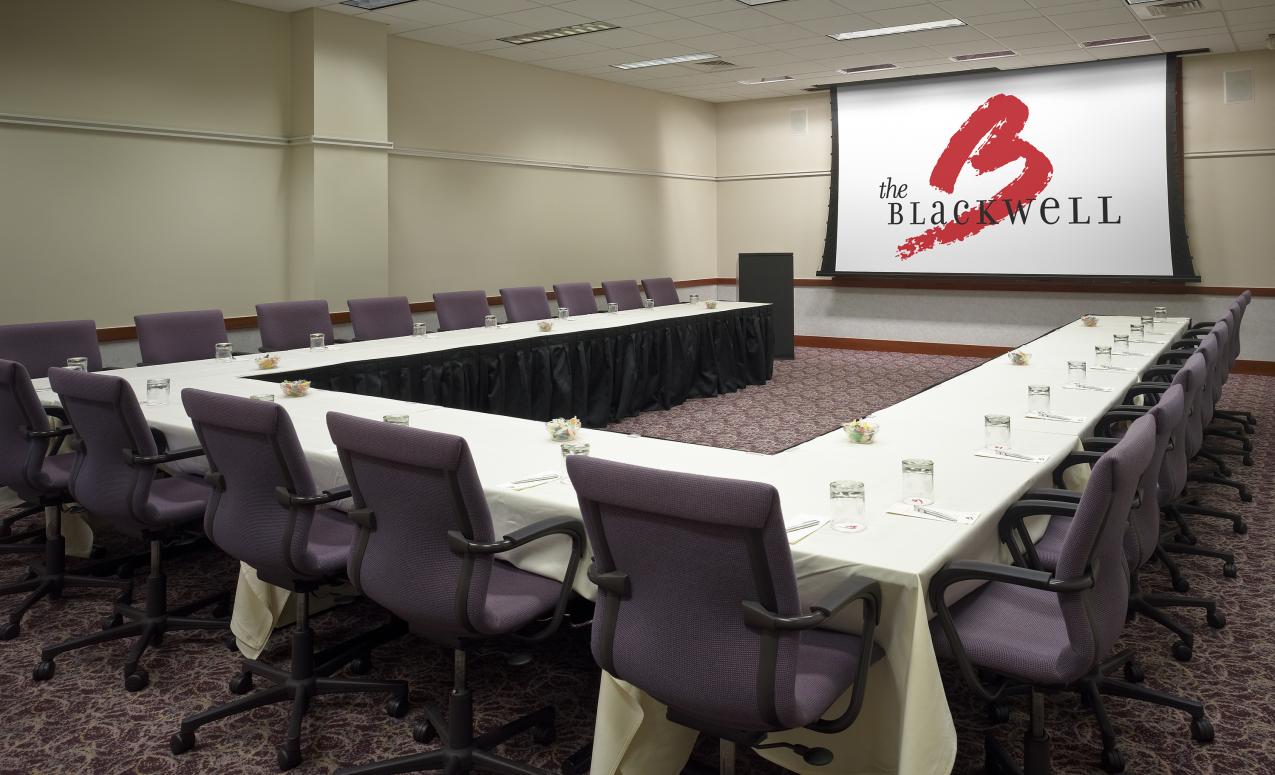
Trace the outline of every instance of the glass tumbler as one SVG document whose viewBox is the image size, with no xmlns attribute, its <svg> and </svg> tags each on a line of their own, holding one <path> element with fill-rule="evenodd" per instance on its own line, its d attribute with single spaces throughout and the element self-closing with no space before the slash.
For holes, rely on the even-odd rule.
<svg viewBox="0 0 1275 775">
<path fill-rule="evenodd" d="M 270 402 L 275 402 L 275 395 L 268 393 L 264 393 L 262 394 L 254 394 L 250 396 L 251 400 L 265 401 Z"/>
<path fill-rule="evenodd" d="M 699 294 L 693 293 L 689 295 L 689 303 L 693 305 L 698 304 L 700 300 Z"/>
<path fill-rule="evenodd" d="M 88 372 L 89 370 L 87 357 L 77 356 L 79 357 L 71 357 L 66 360 L 66 368 L 77 371 Z"/>
<path fill-rule="evenodd" d="M 169 404 L 170 386 L 170 378 L 152 378 L 146 380 L 146 404 L 152 406 L 160 406 Z"/>
<path fill-rule="evenodd" d="M 233 360 L 233 349 L 231 344 L 227 342 L 215 344 L 215 359 L 220 362 L 229 362 Z"/>
<path fill-rule="evenodd" d="M 934 464 L 932 460 L 924 459 L 904 459 L 902 463 L 902 495 L 906 503 L 915 504 L 927 504 L 932 502 L 934 485 Z"/>
<path fill-rule="evenodd" d="M 847 480 L 832 481 L 829 486 L 830 509 L 834 518 L 841 519 L 863 517 L 865 509 L 865 486 L 863 482 Z"/>
<path fill-rule="evenodd" d="M 1112 367 L 1112 348 L 1109 346 L 1095 346 L 1095 363 L 1097 367 L 1108 368 Z"/>
<path fill-rule="evenodd" d="M 1161 306 L 1156 306 L 1153 311 L 1153 316 L 1154 322 L 1157 326 L 1167 322 L 1168 312 L 1167 307 Z"/>
<path fill-rule="evenodd" d="M 1130 342 L 1143 342 L 1144 328 L 1141 324 L 1130 324 L 1130 333 L 1129 338 Z"/>
<path fill-rule="evenodd" d="M 1011 440 L 1011 419 L 1008 415 L 998 414 L 989 414 L 984 416 L 985 447 L 989 449 L 1009 449 Z"/>
<path fill-rule="evenodd" d="M 566 459 L 575 455 L 581 455 L 588 456 L 590 453 L 590 444 L 587 442 L 580 442 L 566 442 L 561 444 L 560 448 L 563 464 L 563 481 L 566 481 L 569 474 L 566 467 Z"/>
<path fill-rule="evenodd" d="M 559 320 L 564 320 L 564 321 L 569 319 L 569 308 L 559 306 L 557 311 Z"/>
<path fill-rule="evenodd" d="M 325 338 L 325 334 L 321 333 L 311 333 L 309 336 L 309 346 L 312 351 L 321 351 L 326 349 Z"/>
<path fill-rule="evenodd" d="M 1050 408 L 1050 387 L 1047 385 L 1029 385 L 1027 389 L 1028 391 L 1028 412 L 1037 414 L 1049 412 Z"/>
<path fill-rule="evenodd" d="M 412 330 L 412 336 L 417 337 L 423 337 L 428 335 L 428 324 L 421 322 L 413 323 Z"/>
<path fill-rule="evenodd" d="M 1151 333 L 1154 331 L 1154 317 L 1149 315 L 1139 317 L 1144 334 Z"/>
<path fill-rule="evenodd" d="M 409 425 L 409 416 L 406 414 L 388 414 L 383 416 L 383 421 L 387 423 L 399 425 Z"/>
<path fill-rule="evenodd" d="M 617 303 L 608 303 L 607 308 L 607 313 L 619 313 L 619 308 Z"/>
<path fill-rule="evenodd" d="M 1067 373 L 1068 383 L 1074 385 L 1085 385 L 1087 382 L 1087 364 L 1083 361 L 1068 361 L 1067 366 Z"/>
<path fill-rule="evenodd" d="M 643 301 L 644 308 L 649 310 L 654 308 L 655 306 L 654 300 L 646 297 Z"/>
<path fill-rule="evenodd" d="M 484 328 L 497 328 L 497 319 L 495 315 L 490 314 L 485 316 L 484 321 Z"/>
<path fill-rule="evenodd" d="M 1129 341 L 1130 339 L 1128 335 L 1115 334 L 1113 337 L 1113 353 L 1129 353 Z"/>
</svg>

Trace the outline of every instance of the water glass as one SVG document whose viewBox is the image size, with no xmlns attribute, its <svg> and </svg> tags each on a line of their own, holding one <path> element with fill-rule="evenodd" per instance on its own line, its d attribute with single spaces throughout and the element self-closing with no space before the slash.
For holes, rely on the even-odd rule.
<svg viewBox="0 0 1275 775">
<path fill-rule="evenodd" d="M 1112 367 L 1112 348 L 1109 346 L 1095 346 L 1095 363 L 1097 367 L 1108 368 Z"/>
<path fill-rule="evenodd" d="M 700 300 L 700 295 L 693 293 L 689 295 L 689 303 L 693 305 L 698 304 Z"/>
<path fill-rule="evenodd" d="M 221 362 L 228 362 L 233 361 L 233 349 L 231 343 L 224 342 L 215 344 L 215 360 Z"/>
<path fill-rule="evenodd" d="M 418 322 L 412 324 L 412 336 L 417 337 L 424 337 L 428 335 L 428 327 L 427 323 L 422 322 Z"/>
<path fill-rule="evenodd" d="M 1167 307 L 1161 306 L 1154 307 L 1153 313 L 1154 323 L 1157 325 L 1167 322 L 1168 314 Z"/>
<path fill-rule="evenodd" d="M 325 334 L 321 333 L 311 333 L 309 336 L 309 345 L 311 351 L 321 351 L 326 349 L 325 338 Z"/>
<path fill-rule="evenodd" d="M 558 319 L 564 321 L 569 319 L 569 308 L 559 306 L 557 311 L 558 313 Z"/>
<path fill-rule="evenodd" d="M 1144 333 L 1150 333 L 1154 331 L 1154 316 L 1140 316 L 1141 325 L 1143 329 Z"/>
<path fill-rule="evenodd" d="M 653 309 L 655 306 L 654 300 L 650 298 L 643 298 L 643 307 L 648 310 Z"/>
<path fill-rule="evenodd" d="M 1130 324 L 1130 331 L 1129 340 L 1132 342 L 1143 342 L 1144 327 L 1140 324 Z"/>
<path fill-rule="evenodd" d="M 274 402 L 275 400 L 275 395 L 268 393 L 261 394 L 254 394 L 250 396 L 251 400 Z"/>
<path fill-rule="evenodd" d="M 1087 381 L 1087 364 L 1083 361 L 1067 361 L 1067 375 L 1068 383 L 1074 385 L 1084 385 Z"/>
<path fill-rule="evenodd" d="M 619 307 L 617 303 L 607 303 L 607 313 L 619 313 Z"/>
<path fill-rule="evenodd" d="M 844 480 L 830 482 L 829 493 L 831 513 L 836 518 L 855 518 L 864 516 L 865 506 L 865 484 L 859 481 Z"/>
<path fill-rule="evenodd" d="M 146 404 L 152 406 L 160 406 L 169 404 L 170 384 L 170 378 L 152 378 L 146 380 Z"/>
<path fill-rule="evenodd" d="M 1011 445 L 1011 419 L 1008 415 L 994 414 L 989 414 L 984 416 L 985 438 L 985 447 L 989 449 L 1009 449 Z"/>
<path fill-rule="evenodd" d="M 484 328 L 497 328 L 497 319 L 495 315 L 490 314 L 485 316 L 484 321 Z"/>
<path fill-rule="evenodd" d="M 1027 389 L 1028 391 L 1028 412 L 1037 414 L 1049 412 L 1050 408 L 1050 387 L 1047 385 L 1029 385 Z"/>
<path fill-rule="evenodd" d="M 564 482 L 568 473 L 566 467 L 566 462 L 567 458 L 575 455 L 589 456 L 590 452 L 590 444 L 587 442 L 577 442 L 562 443 L 560 447 L 563 463 Z"/>
<path fill-rule="evenodd" d="M 399 425 L 409 425 L 409 416 L 406 414 L 388 414 L 383 416 L 383 421 L 387 423 Z"/>
<path fill-rule="evenodd" d="M 66 368 L 73 370 L 85 372 L 89 371 L 88 361 L 87 357 L 78 356 L 76 357 L 71 357 L 66 360 Z"/>
<path fill-rule="evenodd" d="M 904 459 L 902 463 L 902 494 L 904 501 L 913 504 L 927 504 L 932 502 L 934 485 L 934 464 L 932 460 L 924 459 Z"/>
<path fill-rule="evenodd" d="M 1129 353 L 1129 341 L 1130 339 L 1128 335 L 1115 334 L 1113 337 L 1113 353 Z"/>
</svg>

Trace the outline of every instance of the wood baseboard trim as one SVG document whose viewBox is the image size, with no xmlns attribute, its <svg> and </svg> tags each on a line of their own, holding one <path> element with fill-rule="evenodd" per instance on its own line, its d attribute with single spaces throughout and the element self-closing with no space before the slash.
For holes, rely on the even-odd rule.
<svg viewBox="0 0 1275 775">
<path fill-rule="evenodd" d="M 859 288 L 864 289 L 1052 293 L 1072 293 L 1237 296 L 1247 289 L 1240 287 L 1195 285 L 1169 282 L 1141 282 L 1029 280 L 1001 281 L 948 279 L 853 277 L 835 277 L 831 278 L 794 278 L 793 287 Z M 721 277 L 686 283 L 736 285 L 736 278 Z M 1249 288 L 1254 297 L 1275 297 L 1275 287 L 1267 288 Z"/>
<path fill-rule="evenodd" d="M 1008 352 L 1013 348 L 998 346 L 910 341 L 904 340 L 888 340 L 798 335 L 793 338 L 796 346 L 823 348 L 954 356 L 967 356 L 993 358 Z"/>
<path fill-rule="evenodd" d="M 1249 360 L 1240 359 L 1236 361 L 1231 371 L 1235 373 L 1266 376 L 1275 376 L 1275 361 Z"/>
</svg>

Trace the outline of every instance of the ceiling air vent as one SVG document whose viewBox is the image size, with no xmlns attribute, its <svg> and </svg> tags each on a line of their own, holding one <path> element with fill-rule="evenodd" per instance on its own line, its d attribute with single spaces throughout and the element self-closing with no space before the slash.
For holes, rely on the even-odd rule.
<svg viewBox="0 0 1275 775">
<path fill-rule="evenodd" d="M 1172 0 L 1168 2 L 1159 2 L 1130 4 L 1135 16 L 1142 20 L 1150 20 L 1168 18 L 1201 13 L 1211 10 L 1203 0 Z"/>
<path fill-rule="evenodd" d="M 727 69 L 738 68 L 739 65 L 720 59 L 713 59 L 715 60 L 702 61 L 691 63 L 694 67 L 703 67 L 713 69 Z"/>
</svg>

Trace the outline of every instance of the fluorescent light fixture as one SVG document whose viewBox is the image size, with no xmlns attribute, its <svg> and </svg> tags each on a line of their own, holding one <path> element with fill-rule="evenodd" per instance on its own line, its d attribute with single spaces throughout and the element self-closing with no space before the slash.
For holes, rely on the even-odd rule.
<svg viewBox="0 0 1275 775">
<path fill-rule="evenodd" d="M 961 20 L 952 18 L 944 20 L 863 30 L 832 34 L 828 36 L 838 40 L 847 40 L 938 29 L 954 27 L 965 26 Z"/>
<path fill-rule="evenodd" d="M 683 63 L 694 62 L 716 59 L 717 55 L 709 53 L 695 53 L 642 61 L 611 65 L 615 68 L 624 70 Z"/>
<path fill-rule="evenodd" d="M 1133 5 L 1144 4 L 1154 2 L 1160 2 L 1163 0 L 1126 0 L 1127 5 Z"/>
<path fill-rule="evenodd" d="M 897 69 L 897 65 L 889 63 L 884 63 L 880 64 L 868 65 L 863 66 L 838 69 L 838 73 L 847 75 L 894 69 Z"/>
<path fill-rule="evenodd" d="M 342 0 L 341 4 L 351 7 L 366 10 L 377 10 L 410 2 L 414 0 Z"/>
<path fill-rule="evenodd" d="M 1132 36 L 1099 40 L 1083 42 L 1079 46 L 1086 48 L 1102 47 L 1127 44 L 1149 42 L 1154 41 L 1154 37 L 1150 35 L 1140 35 L 1136 36 Z"/>
<path fill-rule="evenodd" d="M 602 21 L 594 21 L 534 32 L 501 38 L 499 40 L 511 44 L 518 45 L 609 30 L 618 29 L 617 25 Z"/>
<path fill-rule="evenodd" d="M 1007 50 L 990 52 L 969 54 L 958 55 L 950 57 L 950 60 L 954 62 L 961 62 L 1017 56 L 1015 51 Z"/>
<path fill-rule="evenodd" d="M 752 6 L 757 6 L 766 5 L 779 2 L 783 2 L 787 0 L 737 0 L 745 5 Z"/>
<path fill-rule="evenodd" d="M 755 85 L 780 82 L 793 80 L 793 76 L 783 75 L 781 76 L 773 76 L 752 80 L 744 80 L 738 81 L 739 84 L 746 85 Z"/>
</svg>

